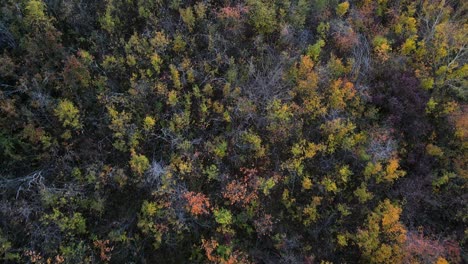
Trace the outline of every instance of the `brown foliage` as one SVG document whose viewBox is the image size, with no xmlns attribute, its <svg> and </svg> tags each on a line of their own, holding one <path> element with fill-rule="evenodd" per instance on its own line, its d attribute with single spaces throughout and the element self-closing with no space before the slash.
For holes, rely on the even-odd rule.
<svg viewBox="0 0 468 264">
<path fill-rule="evenodd" d="M 110 253 L 113 249 L 113 247 L 109 247 L 109 240 L 98 240 L 94 241 L 94 246 L 98 248 L 100 251 L 100 259 L 103 261 L 110 261 L 111 257 Z"/>
</svg>

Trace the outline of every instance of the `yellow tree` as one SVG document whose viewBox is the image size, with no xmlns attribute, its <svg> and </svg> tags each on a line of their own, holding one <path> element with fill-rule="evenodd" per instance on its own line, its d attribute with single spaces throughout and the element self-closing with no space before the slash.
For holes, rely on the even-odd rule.
<svg viewBox="0 0 468 264">
<path fill-rule="evenodd" d="M 406 230 L 399 220 L 402 210 L 399 206 L 392 204 L 387 198 L 377 206 L 368 216 L 365 227 L 359 230 L 355 237 L 355 239 L 362 253 L 363 260 L 368 263 L 386 263 L 391 264 L 402 263 L 404 255 L 403 246 L 406 240 Z"/>
</svg>

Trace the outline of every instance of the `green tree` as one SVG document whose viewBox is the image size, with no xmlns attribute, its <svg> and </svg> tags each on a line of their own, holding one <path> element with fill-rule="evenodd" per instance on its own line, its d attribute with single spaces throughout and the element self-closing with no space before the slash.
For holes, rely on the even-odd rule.
<svg viewBox="0 0 468 264">
<path fill-rule="evenodd" d="M 249 12 L 250 18 L 250 22 L 257 32 L 261 34 L 269 34 L 274 32 L 277 27 L 276 16 L 276 9 L 273 1 L 267 0 L 248 0 L 247 3 L 251 11 Z"/>
</svg>

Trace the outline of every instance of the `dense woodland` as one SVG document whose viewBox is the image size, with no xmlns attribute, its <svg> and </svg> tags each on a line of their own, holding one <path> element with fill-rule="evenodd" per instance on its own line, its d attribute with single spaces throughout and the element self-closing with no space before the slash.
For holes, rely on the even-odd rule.
<svg viewBox="0 0 468 264">
<path fill-rule="evenodd" d="M 0 262 L 5 263 L 363 263 L 468 263 L 468 64 L 468 1 L 459 0 L 222 0 L 0 0 Z"/>
</svg>

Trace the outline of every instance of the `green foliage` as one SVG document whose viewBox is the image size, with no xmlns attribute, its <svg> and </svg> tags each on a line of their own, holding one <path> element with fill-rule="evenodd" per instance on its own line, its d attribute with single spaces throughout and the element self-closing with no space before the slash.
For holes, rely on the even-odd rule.
<svg viewBox="0 0 468 264">
<path fill-rule="evenodd" d="M 274 32 L 277 27 L 276 16 L 276 9 L 272 1 L 264 0 L 248 0 L 247 3 L 250 10 L 249 14 L 250 18 L 250 23 L 259 34 L 269 34 Z"/>
<path fill-rule="evenodd" d="M 12 245 L 3 234 L 0 229 L 0 259 L 7 262 L 12 261 L 19 261 L 20 257 L 20 254 L 11 251 L 12 247 Z"/>
<path fill-rule="evenodd" d="M 214 154 L 220 158 L 222 158 L 226 156 L 227 152 L 227 143 L 226 141 L 222 141 L 216 145 L 214 150 Z"/>
<path fill-rule="evenodd" d="M 247 147 L 248 148 L 254 153 L 254 157 L 259 158 L 264 157 L 266 152 L 266 148 L 262 145 L 262 141 L 261 137 L 256 134 L 252 131 L 247 131 L 242 134 L 242 141 L 246 143 Z"/>
<path fill-rule="evenodd" d="M 294 7 L 293 11 L 290 16 L 289 19 L 290 20 L 292 25 L 298 28 L 302 28 L 305 26 L 307 19 L 309 13 L 311 8 L 311 4 L 310 1 L 304 0 L 298 0 L 296 5 Z"/>
<path fill-rule="evenodd" d="M 183 35 L 178 34 L 174 37 L 173 44 L 173 50 L 178 53 L 183 52 L 185 49 L 187 44 L 184 40 L 182 36 Z"/>
<path fill-rule="evenodd" d="M 104 14 L 100 17 L 99 21 L 102 28 L 108 32 L 113 33 L 115 29 L 117 24 L 120 22 L 118 18 L 114 17 L 113 14 L 115 12 L 115 8 L 112 1 L 109 1 L 106 6 L 106 8 Z"/>
<path fill-rule="evenodd" d="M 207 5 L 206 4 L 202 2 L 198 2 L 194 7 L 194 11 L 198 19 L 204 19 L 206 16 L 207 9 Z"/>
<path fill-rule="evenodd" d="M 336 152 L 337 148 L 341 148 L 349 150 L 354 147 L 358 140 L 359 136 L 353 133 L 356 127 L 356 125 L 351 122 L 344 120 L 338 118 L 327 122 L 321 125 L 321 129 L 325 135 L 328 135 L 327 144 L 327 151 L 330 153 Z"/>
<path fill-rule="evenodd" d="M 373 194 L 367 190 L 367 187 L 365 183 L 362 183 L 360 187 L 357 188 L 354 192 L 354 194 L 358 199 L 360 203 L 364 203 L 372 199 L 373 198 Z"/>
<path fill-rule="evenodd" d="M 109 126 L 110 129 L 114 131 L 114 136 L 116 140 L 113 145 L 117 149 L 121 151 L 127 151 L 127 144 L 125 140 L 127 136 L 129 123 L 131 122 L 131 114 L 124 111 L 120 112 L 116 111 L 114 108 L 109 106 L 107 109 L 109 115 L 111 119 L 111 123 Z"/>
<path fill-rule="evenodd" d="M 206 174 L 209 180 L 216 180 L 218 176 L 219 172 L 219 171 L 216 165 L 213 164 L 205 168 L 204 173 L 205 174 Z"/>
<path fill-rule="evenodd" d="M 45 12 L 46 11 L 46 7 L 45 3 L 41 0 L 30 0 L 26 2 L 25 11 L 26 11 L 25 22 L 28 24 L 37 24 L 43 22 L 47 22 L 48 18 Z"/>
<path fill-rule="evenodd" d="M 322 50 L 322 49 L 325 45 L 325 41 L 323 39 L 319 39 L 314 45 L 309 45 L 308 49 L 306 54 L 311 57 L 314 61 L 318 61 L 318 59 Z"/>
<path fill-rule="evenodd" d="M 192 7 L 188 7 L 184 9 L 179 9 L 179 13 L 180 13 L 182 19 L 188 28 L 190 32 L 192 32 L 194 28 L 195 24 L 195 16 Z"/>
<path fill-rule="evenodd" d="M 74 213 L 70 216 L 65 215 L 60 211 L 54 207 L 53 213 L 45 215 L 43 219 L 46 223 L 53 224 L 59 225 L 58 226 L 62 232 L 65 232 L 70 235 L 78 235 L 83 234 L 87 232 L 86 227 L 86 220 L 81 213 Z"/>
<path fill-rule="evenodd" d="M 228 225 L 232 224 L 233 217 L 230 211 L 224 208 L 220 208 L 222 209 L 217 210 L 219 209 L 214 210 L 214 216 L 217 223 L 223 225 Z"/>
<path fill-rule="evenodd" d="M 442 176 L 437 178 L 432 181 L 432 185 L 435 191 L 441 190 L 440 189 L 440 188 L 448 183 L 449 183 L 450 179 L 452 179 L 456 178 L 457 175 L 455 173 L 451 172 L 444 172 Z"/>
<path fill-rule="evenodd" d="M 313 223 L 315 223 L 318 219 L 319 218 L 318 209 L 317 207 L 321 204 L 322 198 L 320 197 L 313 197 L 311 203 L 304 208 L 303 211 L 304 218 L 303 223 L 305 226 L 309 226 Z"/>
<path fill-rule="evenodd" d="M 154 249 L 158 249 L 162 245 L 163 241 L 163 233 L 160 226 L 156 224 L 156 219 L 161 216 L 164 212 L 164 207 L 156 202 L 152 202 L 144 200 L 141 207 L 137 225 L 141 232 L 149 237 L 151 237 L 153 241 L 152 245 Z"/>
<path fill-rule="evenodd" d="M 273 188 L 275 187 L 276 183 L 275 179 L 273 178 L 269 178 L 267 179 L 261 179 L 260 182 L 260 187 L 264 195 L 268 196 Z"/>
</svg>

